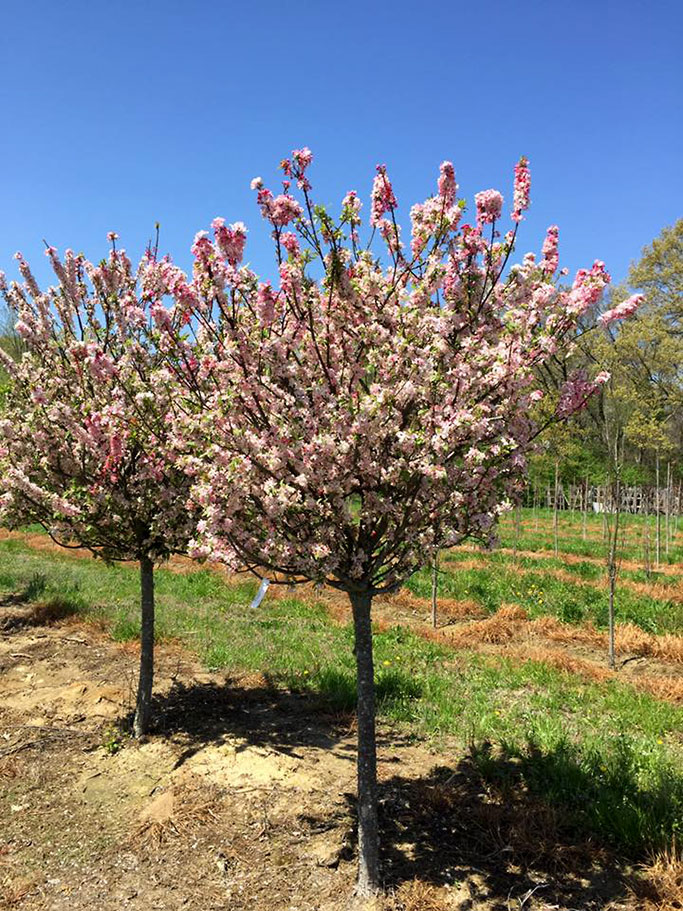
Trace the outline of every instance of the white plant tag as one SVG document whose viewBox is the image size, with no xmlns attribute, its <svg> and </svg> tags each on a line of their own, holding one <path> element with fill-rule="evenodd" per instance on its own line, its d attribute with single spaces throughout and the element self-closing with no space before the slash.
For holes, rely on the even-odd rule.
<svg viewBox="0 0 683 911">
<path fill-rule="evenodd" d="M 270 581 L 264 577 L 261 582 L 261 584 L 256 594 L 251 603 L 250 607 L 254 609 L 258 608 L 264 598 L 270 584 Z"/>
</svg>

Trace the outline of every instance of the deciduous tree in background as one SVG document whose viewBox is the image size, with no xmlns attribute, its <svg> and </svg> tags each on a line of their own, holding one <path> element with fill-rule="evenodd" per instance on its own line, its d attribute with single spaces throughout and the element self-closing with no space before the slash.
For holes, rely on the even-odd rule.
<svg viewBox="0 0 683 911">
<path fill-rule="evenodd" d="M 153 679 L 154 616 L 154 563 L 184 549 L 192 528 L 186 509 L 189 480 L 169 459 L 166 390 L 157 372 L 165 356 L 156 346 L 156 321 L 169 318 L 160 303 L 166 275 L 176 274 L 169 262 L 159 263 L 149 251 L 135 272 L 124 251 L 116 249 L 114 234 L 109 258 L 96 266 L 68 250 L 62 262 L 53 248 L 47 250 L 58 284 L 42 292 L 25 261 L 17 254 L 23 283 L 1 284 L 25 350 L 17 360 L 0 348 L 0 358 L 10 378 L 0 421 L 0 522 L 11 525 L 39 522 L 59 545 L 85 547 L 106 561 L 135 560 L 140 565 L 142 626 L 140 674 L 134 725 L 137 736 L 148 730 Z M 148 383 L 155 372 L 155 386 Z"/>
<path fill-rule="evenodd" d="M 176 372 L 189 402 L 202 389 L 193 420 L 181 415 L 178 433 L 181 448 L 194 439 L 196 453 L 186 464 L 200 479 L 193 493 L 203 514 L 193 552 L 245 565 L 258 574 L 325 583 L 349 594 L 355 633 L 358 697 L 359 892 L 370 893 L 380 886 L 371 608 L 374 595 L 395 590 L 439 549 L 469 537 L 490 541 L 498 515 L 521 488 L 528 452 L 538 431 L 530 417 L 531 404 L 540 396 L 533 376 L 540 365 L 558 354 L 580 318 L 599 298 L 609 278 L 602 262 L 578 273 L 570 290 L 558 291 L 553 282 L 558 267 L 557 228 L 550 228 L 539 259 L 528 253 L 520 264 L 508 268 L 518 226 L 529 203 L 529 169 L 523 158 L 516 168 L 512 216 L 515 227 L 501 238 L 497 230 L 505 203 L 496 190 L 479 192 L 467 223 L 451 163 L 442 163 L 436 194 L 411 210 L 411 238 L 404 242 L 397 219 L 397 201 L 384 166 L 377 169 L 370 206 L 371 241 L 361 243 L 361 200 L 354 190 L 345 195 L 338 218 L 313 202 L 307 171 L 312 155 L 304 148 L 282 163 L 285 174 L 283 193 L 273 194 L 258 177 L 252 185 L 273 237 L 280 284 L 262 282 L 242 264 L 246 227 L 216 219 L 213 239 L 203 232 L 194 241 L 194 276 L 191 286 L 180 283 L 168 325 L 187 324 L 196 331 L 193 339 L 169 332 Z M 582 406 L 606 376 L 591 379 L 582 371 L 565 382 L 551 420 L 563 419 Z"/>
</svg>

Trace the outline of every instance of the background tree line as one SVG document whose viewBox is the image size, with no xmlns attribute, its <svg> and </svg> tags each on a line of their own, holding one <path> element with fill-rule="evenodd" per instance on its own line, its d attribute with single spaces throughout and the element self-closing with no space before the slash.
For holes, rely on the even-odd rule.
<svg viewBox="0 0 683 911">
<path fill-rule="evenodd" d="M 542 449 L 532 458 L 528 496 L 530 506 L 534 496 L 544 503 L 547 490 L 554 491 L 556 481 L 563 485 L 608 485 L 617 464 L 622 485 L 678 488 L 683 472 L 683 218 L 667 228 L 643 250 L 640 259 L 632 264 L 625 282 L 609 290 L 610 306 L 617 305 L 635 291 L 644 293 L 646 300 L 634 317 L 597 331 L 578 331 L 572 358 L 545 365 L 540 376 L 546 390 L 545 409 L 553 408 L 560 388 L 573 369 L 608 369 L 612 378 L 570 425 L 556 425 L 545 439 Z M 588 314 L 582 324 L 587 328 L 592 318 Z"/>
</svg>

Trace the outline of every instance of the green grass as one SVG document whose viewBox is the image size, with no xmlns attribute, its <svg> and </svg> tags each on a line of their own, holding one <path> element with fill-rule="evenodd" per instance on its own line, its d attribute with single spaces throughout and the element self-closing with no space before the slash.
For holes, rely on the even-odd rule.
<svg viewBox="0 0 683 911">
<path fill-rule="evenodd" d="M 453 569 L 460 563 L 478 559 L 484 564 L 492 568 L 518 567 L 524 570 L 561 570 L 582 580 L 606 582 L 606 561 L 596 562 L 586 560 L 579 562 L 567 562 L 561 555 L 556 557 L 543 554 L 535 557 L 525 553 L 516 555 L 507 551 L 499 550 L 488 551 L 454 548 L 443 555 L 444 569 Z M 646 583 L 654 583 L 674 588 L 680 585 L 683 580 L 683 575 L 652 569 L 648 573 L 643 569 L 634 570 L 619 567 L 618 579 Z"/>
<path fill-rule="evenodd" d="M 537 509 L 525 508 L 520 512 L 524 527 L 520 535 L 516 536 L 514 515 L 508 514 L 502 519 L 499 529 L 500 544 L 504 547 L 513 548 L 516 540 L 519 549 L 537 551 L 554 549 L 554 540 L 552 524 L 554 512 L 550 509 Z M 589 513 L 586 521 L 587 539 L 582 538 L 582 518 L 580 512 L 560 511 L 558 518 L 560 550 L 565 553 L 590 557 L 606 557 L 607 547 L 603 539 L 603 515 Z M 622 542 L 620 546 L 620 553 L 623 559 L 642 560 L 646 519 L 641 515 L 622 514 L 620 521 Z M 664 566 L 683 562 L 683 520 L 679 521 L 677 539 L 670 544 L 668 558 L 665 552 L 665 518 L 660 516 L 660 564 Z M 653 562 L 655 557 L 655 517 L 651 516 L 648 521 L 650 540 L 650 555 Z M 674 520 L 671 518 L 670 531 L 674 529 Z"/>
<path fill-rule="evenodd" d="M 457 569 L 457 561 L 444 560 L 439 577 L 439 592 L 441 596 L 461 600 L 473 600 L 489 613 L 495 612 L 503 603 L 517 604 L 526 609 L 531 617 L 552 615 L 564 622 L 573 623 L 591 622 L 603 629 L 608 623 L 608 592 L 606 587 L 601 588 L 581 583 L 582 579 L 595 579 L 594 567 L 589 564 L 578 564 L 577 582 L 560 579 L 541 570 L 561 567 L 547 566 L 552 561 L 544 560 L 545 566 L 533 566 L 534 561 L 522 559 L 519 564 L 527 571 L 522 574 L 514 572 L 509 558 L 505 555 L 493 553 L 482 567 Z M 660 599 L 640 594 L 621 585 L 616 598 L 615 613 L 617 622 L 631 622 L 652 633 L 658 634 L 683 632 L 683 604 L 669 599 Z M 414 575 L 407 583 L 409 590 L 419 597 L 429 598 L 431 591 L 431 570 L 424 569 Z"/>
<path fill-rule="evenodd" d="M 394 627 L 374 635 L 379 715 L 412 736 L 428 738 L 446 748 L 474 749 L 482 776 L 500 774 L 500 756 L 514 757 L 514 773 L 527 789 L 562 807 L 582 826 L 625 851 L 638 856 L 683 838 L 683 709 L 641 693 L 622 682 L 593 683 L 537 661 L 520 662 L 450 649 L 422 638 L 404 627 Z M 332 624 L 322 604 L 310 606 L 293 595 L 277 601 L 266 599 L 257 611 L 248 607 L 257 582 L 229 586 L 219 575 L 205 570 L 181 575 L 164 569 L 157 571 L 157 637 L 175 637 L 188 644 L 208 666 L 232 674 L 261 671 L 274 685 L 311 696 L 315 710 L 352 711 L 356 693 L 351 627 Z M 139 635 L 137 573 L 134 567 L 107 567 L 92 561 L 35 551 L 14 540 L 0 543 L 0 587 L 7 593 L 23 592 L 28 599 L 60 598 L 81 614 L 105 621 L 115 639 L 130 639 Z M 502 593 L 510 600 L 504 563 L 495 562 L 489 576 L 473 570 L 447 574 L 451 591 L 478 597 L 492 610 Z M 597 602 L 580 601 L 581 609 L 598 614 Z M 518 595 L 533 605 L 532 589 Z M 414 584 L 419 591 L 427 577 L 417 576 Z M 565 605 L 576 593 L 565 592 Z M 549 598 L 554 592 L 542 583 Z"/>
</svg>

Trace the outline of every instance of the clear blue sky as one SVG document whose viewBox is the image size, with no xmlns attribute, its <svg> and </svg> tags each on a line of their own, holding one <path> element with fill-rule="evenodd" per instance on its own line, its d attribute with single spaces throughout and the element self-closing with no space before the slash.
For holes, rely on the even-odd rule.
<svg viewBox="0 0 683 911">
<path fill-rule="evenodd" d="M 161 247 L 187 268 L 192 236 L 218 214 L 251 227 L 248 259 L 257 272 L 270 271 L 269 248 L 248 181 L 258 174 L 275 186 L 278 162 L 294 147 L 309 145 L 315 154 L 312 176 L 319 199 L 336 205 L 348 188 L 368 194 L 376 162 L 386 162 L 400 203 L 406 207 L 432 193 L 440 161 L 452 158 L 463 195 L 496 186 L 510 201 L 513 164 L 521 153 L 532 159 L 532 203 L 518 250 L 539 249 L 547 224 L 559 223 L 562 260 L 572 271 L 601 257 L 618 281 L 646 243 L 683 214 L 682 2 L 581 0 L 565 2 L 406 2 L 212 2 L 66 0 L 62 3 L 0 0 L 0 53 L 3 135 L 0 145 L 0 267 L 15 277 L 14 251 L 20 249 L 46 278 L 42 238 L 62 249 L 68 245 L 98 259 L 107 248 L 106 231 L 115 229 L 130 253 L 138 256 L 157 219 L 162 225 Z"/>
</svg>

